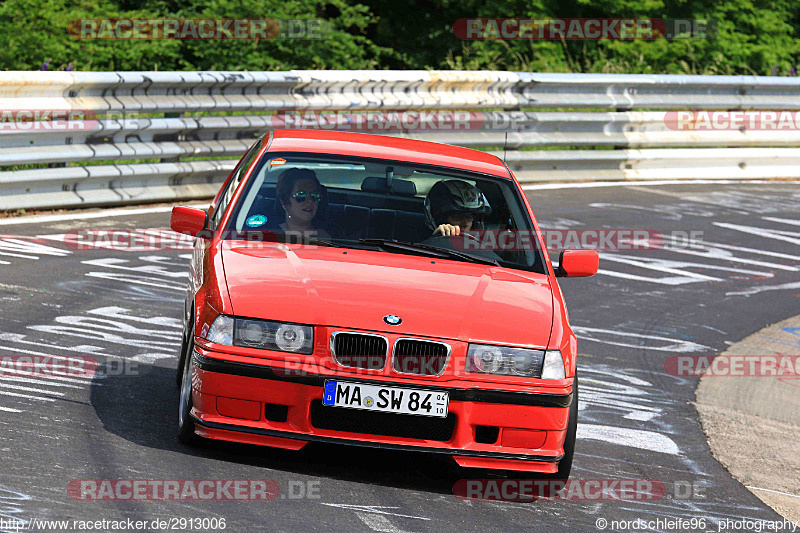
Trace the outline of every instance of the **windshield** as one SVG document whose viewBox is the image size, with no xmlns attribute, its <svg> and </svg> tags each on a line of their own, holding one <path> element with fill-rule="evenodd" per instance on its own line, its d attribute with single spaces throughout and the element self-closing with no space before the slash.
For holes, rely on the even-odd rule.
<svg viewBox="0 0 800 533">
<path fill-rule="evenodd" d="M 534 229 L 518 191 L 512 181 L 454 169 L 430 167 L 402 162 L 290 153 L 265 153 L 248 180 L 230 216 L 223 239 L 273 240 L 381 250 L 392 253 L 404 253 L 499 265 L 542 273 L 546 272 Z"/>
</svg>

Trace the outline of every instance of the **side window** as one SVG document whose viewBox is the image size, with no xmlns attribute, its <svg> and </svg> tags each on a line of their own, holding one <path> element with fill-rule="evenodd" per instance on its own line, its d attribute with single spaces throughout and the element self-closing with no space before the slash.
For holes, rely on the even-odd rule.
<svg viewBox="0 0 800 533">
<path fill-rule="evenodd" d="M 254 159 L 259 152 L 262 144 L 260 139 L 250 150 L 243 159 L 233 175 L 220 199 L 219 203 L 214 212 L 212 218 L 212 230 L 217 228 L 236 190 L 248 168 L 250 167 Z"/>
</svg>

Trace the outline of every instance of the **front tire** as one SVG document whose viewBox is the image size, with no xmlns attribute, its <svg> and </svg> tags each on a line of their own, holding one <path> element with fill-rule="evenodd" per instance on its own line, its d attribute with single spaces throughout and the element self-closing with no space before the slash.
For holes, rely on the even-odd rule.
<svg viewBox="0 0 800 533">
<path fill-rule="evenodd" d="M 192 356 L 194 349 L 194 326 L 192 321 L 186 346 L 186 350 L 182 353 L 181 360 L 181 366 L 179 366 L 180 384 L 180 394 L 178 418 L 178 441 L 184 444 L 190 444 L 196 440 L 195 429 L 195 425 L 191 416 L 192 402 Z"/>
<path fill-rule="evenodd" d="M 187 351 L 188 351 L 189 337 L 186 333 L 186 325 L 184 328 L 184 332 L 182 336 L 182 341 L 179 353 L 179 358 L 178 365 L 176 371 L 175 379 L 176 387 L 180 388 L 182 381 Z M 193 326 L 189 326 L 190 329 Z"/>
</svg>

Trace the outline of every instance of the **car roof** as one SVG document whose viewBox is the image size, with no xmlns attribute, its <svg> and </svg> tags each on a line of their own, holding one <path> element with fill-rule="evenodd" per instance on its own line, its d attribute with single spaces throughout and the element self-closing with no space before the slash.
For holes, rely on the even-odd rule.
<svg viewBox="0 0 800 533">
<path fill-rule="evenodd" d="M 269 147 L 269 152 L 295 152 L 331 154 L 375 158 L 468 170 L 506 178 L 510 178 L 509 172 L 501 159 L 486 152 L 439 143 L 381 135 L 336 131 L 287 129 L 274 131 L 272 141 Z"/>
</svg>

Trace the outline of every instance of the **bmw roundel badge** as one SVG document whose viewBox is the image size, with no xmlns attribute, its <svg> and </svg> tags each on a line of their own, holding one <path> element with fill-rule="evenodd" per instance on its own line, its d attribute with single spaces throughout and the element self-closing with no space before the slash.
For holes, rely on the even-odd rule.
<svg viewBox="0 0 800 533">
<path fill-rule="evenodd" d="M 402 319 L 398 316 L 389 314 L 383 317 L 383 319 L 386 324 L 396 326 L 401 324 L 402 323 Z"/>
</svg>

